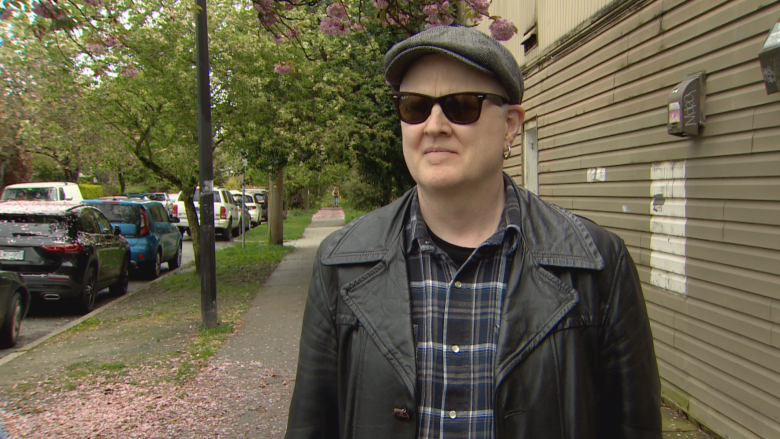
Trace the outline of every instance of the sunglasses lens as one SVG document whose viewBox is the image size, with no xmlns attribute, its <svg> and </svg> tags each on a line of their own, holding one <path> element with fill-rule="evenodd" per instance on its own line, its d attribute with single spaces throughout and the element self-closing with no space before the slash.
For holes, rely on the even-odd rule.
<svg viewBox="0 0 780 439">
<path fill-rule="evenodd" d="M 446 97 L 442 103 L 442 109 L 446 117 L 452 122 L 460 124 L 469 124 L 478 120 L 481 113 L 481 100 L 478 96 L 470 94 L 454 94 Z"/>
<path fill-rule="evenodd" d="M 397 105 L 399 117 L 402 121 L 411 124 L 416 124 L 425 121 L 430 115 L 433 103 L 431 98 L 415 95 L 400 95 L 397 100 Z"/>
</svg>

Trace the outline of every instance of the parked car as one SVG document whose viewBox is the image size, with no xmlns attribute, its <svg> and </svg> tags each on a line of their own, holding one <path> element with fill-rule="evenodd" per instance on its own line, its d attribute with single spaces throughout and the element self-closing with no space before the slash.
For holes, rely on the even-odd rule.
<svg viewBox="0 0 780 439">
<path fill-rule="evenodd" d="M 255 202 L 261 209 L 261 221 L 268 221 L 268 192 L 264 189 L 252 189 L 245 192 L 254 198 Z"/>
<path fill-rule="evenodd" d="M 19 183 L 6 186 L 3 193 L 2 200 L 20 200 L 43 201 L 64 201 L 81 202 L 83 198 L 78 184 L 71 182 L 35 182 L 31 183 Z"/>
<path fill-rule="evenodd" d="M 224 240 L 229 241 L 232 236 L 236 236 L 240 233 L 239 214 L 239 210 L 235 203 L 234 199 L 226 189 L 214 188 L 213 191 L 214 222 L 215 232 L 221 235 Z M 189 223 L 182 196 L 180 191 L 172 214 L 180 219 L 179 227 L 183 234 L 189 232 Z M 196 188 L 193 198 L 196 210 L 199 211 L 200 194 L 200 190 Z"/>
<path fill-rule="evenodd" d="M 8 271 L 0 271 L 0 349 L 4 349 L 14 347 L 17 343 L 22 321 L 25 317 L 30 307 L 31 297 L 29 292 L 22 279 L 17 273 Z"/>
<path fill-rule="evenodd" d="M 248 194 L 243 195 L 244 199 L 244 204 L 248 213 L 249 217 L 249 222 L 250 226 L 255 226 L 259 225 L 262 220 L 262 207 L 258 204 L 256 202 L 254 197 Z M 237 206 L 240 206 L 241 204 L 242 193 L 240 191 L 232 190 L 230 192 L 233 196 Z"/>
<path fill-rule="evenodd" d="M 155 279 L 161 274 L 161 263 L 167 262 L 169 270 L 176 269 L 181 265 L 182 253 L 182 235 L 177 226 L 179 218 L 169 216 L 162 203 L 155 201 L 147 201 L 130 198 L 120 198 L 111 200 L 104 199 L 86 200 L 81 203 L 95 207 L 103 213 L 113 226 L 118 226 L 130 246 L 131 259 L 147 279 Z"/>
<path fill-rule="evenodd" d="M 52 301 L 73 300 L 84 314 L 94 310 L 96 294 L 106 286 L 113 295 L 124 295 L 127 291 L 131 260 L 130 246 L 120 234 L 120 227 L 112 228 L 108 219 L 96 208 L 86 205 L 67 202 L 59 203 L 27 201 L 0 201 L 0 269 L 19 273 L 24 280 L 34 300 Z"/>
<path fill-rule="evenodd" d="M 170 196 L 169 194 L 161 192 L 162 193 L 152 193 L 148 194 L 148 199 L 162 203 L 169 216 L 172 212 L 173 206 L 175 202 Z"/>
</svg>

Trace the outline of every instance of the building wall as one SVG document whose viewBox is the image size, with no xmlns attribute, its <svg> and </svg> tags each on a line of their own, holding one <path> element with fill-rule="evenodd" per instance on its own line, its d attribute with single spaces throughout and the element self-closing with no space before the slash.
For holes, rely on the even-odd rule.
<svg viewBox="0 0 780 439">
<path fill-rule="evenodd" d="M 591 1 L 571 20 L 562 1 L 537 2 L 539 50 L 526 56 L 508 44 L 525 66 L 527 128 L 535 124 L 538 141 L 539 194 L 545 199 L 593 220 L 623 237 L 639 269 L 653 331 L 664 395 L 682 406 L 689 414 L 722 436 L 732 438 L 780 438 L 780 94 L 766 95 L 757 55 L 775 22 L 780 19 L 780 1 L 641 0 L 628 3 Z M 706 127 L 698 138 L 680 138 L 667 134 L 667 102 L 670 92 L 687 74 L 706 71 Z M 523 156 L 519 139 L 505 170 L 522 183 Z M 495 10 L 516 0 L 493 0 Z M 522 24 L 528 17 L 505 15 Z M 547 33 L 562 36 L 553 42 L 545 39 Z"/>
</svg>

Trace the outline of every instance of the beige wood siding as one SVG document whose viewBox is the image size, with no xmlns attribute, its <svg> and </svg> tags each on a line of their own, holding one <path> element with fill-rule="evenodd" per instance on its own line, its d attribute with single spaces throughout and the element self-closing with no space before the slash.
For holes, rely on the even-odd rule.
<svg viewBox="0 0 780 439">
<path fill-rule="evenodd" d="M 526 69 L 524 105 L 530 119 L 537 120 L 539 193 L 545 199 L 591 219 L 622 236 L 638 266 L 651 319 L 664 394 L 718 434 L 731 438 L 780 438 L 780 94 L 766 95 L 757 55 L 773 24 L 780 19 L 780 1 L 653 0 L 595 32 L 586 25 L 613 2 L 566 2 L 568 14 L 562 14 L 563 1 L 536 2 L 541 50 L 523 59 Z M 706 71 L 706 126 L 700 138 L 677 138 L 666 133 L 666 103 L 671 90 L 689 73 Z M 522 148 L 515 148 L 505 170 L 522 182 Z M 567 45 L 577 48 L 554 58 L 544 55 Z"/>
</svg>

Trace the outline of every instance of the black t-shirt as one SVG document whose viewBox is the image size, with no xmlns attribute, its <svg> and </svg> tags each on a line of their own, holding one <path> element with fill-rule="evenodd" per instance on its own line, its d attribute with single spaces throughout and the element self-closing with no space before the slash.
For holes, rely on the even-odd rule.
<svg viewBox="0 0 780 439">
<path fill-rule="evenodd" d="M 475 248 L 470 248 L 458 246 L 445 241 L 437 236 L 429 229 L 428 232 L 435 244 L 449 256 L 459 267 L 462 266 L 475 250 Z"/>
</svg>

